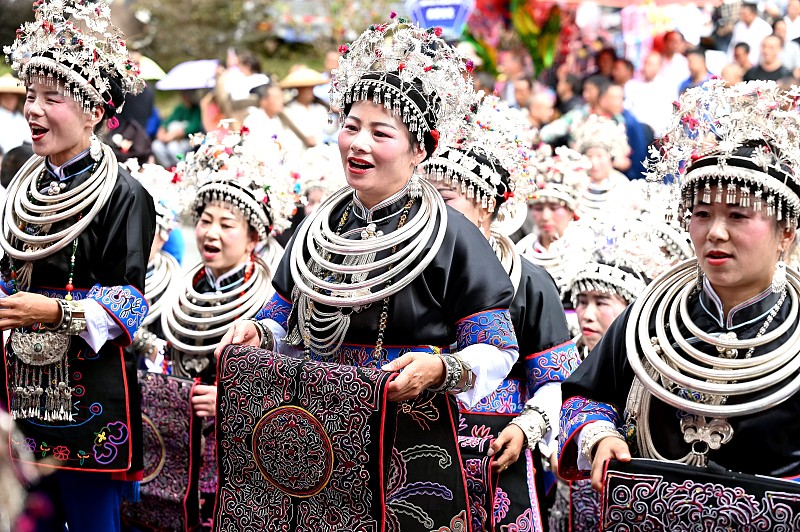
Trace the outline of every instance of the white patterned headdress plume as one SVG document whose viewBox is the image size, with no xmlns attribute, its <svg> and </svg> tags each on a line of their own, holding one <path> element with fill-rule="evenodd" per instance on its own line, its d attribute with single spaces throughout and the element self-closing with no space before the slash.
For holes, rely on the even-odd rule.
<svg viewBox="0 0 800 532">
<path fill-rule="evenodd" d="M 429 140 L 434 148 L 441 130 L 448 129 L 461 120 L 467 111 L 474 93 L 470 73 L 473 67 L 472 62 L 464 58 L 440 37 L 442 28 L 421 29 L 408 20 L 393 13 L 388 23 L 373 24 L 353 42 L 340 47 L 341 55 L 337 69 L 333 70 L 330 90 L 331 106 L 343 115 L 352 103 L 363 100 L 370 100 L 392 110 L 416 137 L 419 143 Z"/>
<path fill-rule="evenodd" d="M 668 132 L 651 147 L 646 167 L 648 180 L 669 184 L 678 198 L 680 221 L 687 224 L 694 204 L 711 202 L 712 187 L 716 187 L 714 201 L 749 207 L 788 222 L 796 228 L 800 211 L 800 117 L 797 106 L 800 90 L 797 86 L 786 92 L 773 81 L 751 81 L 728 87 L 723 80 L 710 80 L 699 87 L 687 90 L 680 98 Z"/>
<path fill-rule="evenodd" d="M 227 205 L 241 213 L 258 234 L 260 240 L 265 240 L 272 232 L 279 232 L 290 226 L 296 198 L 291 188 L 288 170 L 285 165 L 284 154 L 277 142 L 269 142 L 261 138 L 257 141 L 248 141 L 247 133 L 231 129 L 226 122 L 221 127 L 204 135 L 195 135 L 192 139 L 197 148 L 187 154 L 185 160 L 179 162 L 176 169 L 175 180 L 180 189 L 184 215 L 195 223 L 206 204 L 217 202 Z"/>
<path fill-rule="evenodd" d="M 520 136 L 525 126 L 519 114 L 495 96 L 485 96 L 481 93 L 477 95 L 464 121 L 457 129 L 446 132 L 434 157 L 424 163 L 428 178 L 457 188 L 470 199 L 491 212 L 499 205 L 497 220 L 503 221 L 513 210 L 517 204 L 515 191 L 529 182 L 528 153 L 524 141 Z"/>
<path fill-rule="evenodd" d="M 609 118 L 591 114 L 575 126 L 573 133 L 573 148 L 581 154 L 586 154 L 588 150 L 594 147 L 598 147 L 607 151 L 613 159 L 623 158 L 629 155 L 630 149 L 624 125 L 616 122 Z"/>
<path fill-rule="evenodd" d="M 24 84 L 39 82 L 51 87 L 60 87 L 83 107 L 85 112 L 96 106 L 103 106 L 112 130 L 118 123 L 115 114 L 121 111 L 127 93 L 137 94 L 144 88 L 144 81 L 140 79 L 138 66 L 130 59 L 122 33 L 112 24 L 109 4 L 102 0 L 41 0 L 34 3 L 35 20 L 23 24 L 17 31 L 17 39 L 10 45 L 3 48 L 7 60 Z"/>
<path fill-rule="evenodd" d="M 587 172 L 591 168 L 591 164 L 587 158 L 576 151 L 565 147 L 557 147 L 554 154 L 550 146 L 542 143 L 532 154 L 533 168 L 531 185 L 528 189 L 527 194 L 528 203 L 533 204 L 544 202 L 559 203 L 574 212 L 577 211 L 581 194 L 589 179 Z"/>
</svg>

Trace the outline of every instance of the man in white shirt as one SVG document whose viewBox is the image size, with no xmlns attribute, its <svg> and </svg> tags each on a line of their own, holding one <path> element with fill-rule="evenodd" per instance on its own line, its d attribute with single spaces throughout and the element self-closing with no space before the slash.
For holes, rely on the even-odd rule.
<svg viewBox="0 0 800 532">
<path fill-rule="evenodd" d="M 789 0 L 786 11 L 786 15 L 783 19 L 786 24 L 786 35 L 785 39 L 790 41 L 799 37 L 800 37 L 800 0 Z"/>
<path fill-rule="evenodd" d="M 661 55 L 656 52 L 651 52 L 644 60 L 639 79 L 633 79 L 625 85 L 625 96 L 626 108 L 640 121 L 649 125 L 657 136 L 663 133 L 672 115 L 672 103 L 675 98 L 670 94 L 671 87 L 659 74 L 662 62 Z"/>
<path fill-rule="evenodd" d="M 676 31 L 668 31 L 664 38 L 664 48 L 661 67 L 659 74 L 664 83 L 668 86 L 669 90 L 668 97 L 670 102 L 678 98 L 680 84 L 689 76 L 688 59 L 682 54 L 685 47 L 685 42 L 681 33 Z"/>
<path fill-rule="evenodd" d="M 737 43 L 744 42 L 748 44 L 750 48 L 749 60 L 753 64 L 757 64 L 759 60 L 759 53 L 761 48 L 761 44 L 764 38 L 772 34 L 772 28 L 768 22 L 758 16 L 757 6 L 751 3 L 747 3 L 742 5 L 740 12 L 740 20 L 735 24 L 728 52 L 729 57 L 732 61 L 734 57 L 734 48 Z"/>
</svg>

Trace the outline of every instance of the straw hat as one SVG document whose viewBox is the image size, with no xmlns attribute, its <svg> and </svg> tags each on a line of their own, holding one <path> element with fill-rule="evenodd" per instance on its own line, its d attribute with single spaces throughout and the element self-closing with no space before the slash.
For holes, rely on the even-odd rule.
<svg viewBox="0 0 800 532">
<path fill-rule="evenodd" d="M 26 94 L 26 90 L 19 80 L 10 74 L 7 74 L 0 76 L 0 93 L 6 93 L 17 94 L 22 96 Z"/>
<path fill-rule="evenodd" d="M 311 87 L 328 83 L 328 80 L 319 72 L 309 68 L 300 68 L 288 74 L 280 83 L 281 88 L 292 88 Z"/>
</svg>

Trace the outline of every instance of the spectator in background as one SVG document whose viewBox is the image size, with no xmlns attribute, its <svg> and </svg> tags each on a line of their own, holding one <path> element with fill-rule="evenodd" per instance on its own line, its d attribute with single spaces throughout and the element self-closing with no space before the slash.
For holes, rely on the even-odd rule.
<svg viewBox="0 0 800 532">
<path fill-rule="evenodd" d="M 700 48 L 695 48 L 686 53 L 690 74 L 690 76 L 680 85 L 679 94 L 683 94 L 686 90 L 700 85 L 713 77 L 707 68 L 705 55 L 705 51 Z"/>
<path fill-rule="evenodd" d="M 734 59 L 734 47 L 739 43 L 746 43 L 749 47 L 749 60 L 751 64 L 756 64 L 759 60 L 759 52 L 763 39 L 772 34 L 772 28 L 768 22 L 758 16 L 757 4 L 744 3 L 740 10 L 740 20 L 735 24 L 728 52 L 730 58 Z"/>
<path fill-rule="evenodd" d="M 329 107 L 314 96 L 313 88 L 318 85 L 324 84 L 328 81 L 318 72 L 303 65 L 287 75 L 281 82 L 280 86 L 284 89 L 296 89 L 296 97 L 286 105 L 283 112 L 284 116 L 284 123 L 302 139 L 306 148 L 323 143 L 333 131 L 328 121 Z"/>
<path fill-rule="evenodd" d="M 319 100 L 329 105 L 330 80 L 332 70 L 338 68 L 338 65 L 340 54 L 338 50 L 332 49 L 327 52 L 325 56 L 323 65 L 325 70 L 322 73 L 323 77 L 326 78 L 327 82 L 321 85 L 315 86 L 313 90 L 314 96 Z"/>
<path fill-rule="evenodd" d="M 21 111 L 21 105 L 26 93 L 25 87 L 19 84 L 16 78 L 10 74 L 0 75 L 0 154 L 6 153 L 25 142 L 31 143 L 31 135 L 29 126 Z"/>
<path fill-rule="evenodd" d="M 196 90 L 182 90 L 180 94 L 180 101 L 159 128 L 156 137 L 152 144 L 152 151 L 157 163 L 169 169 L 177 164 L 179 156 L 183 156 L 191 147 L 189 139 L 190 135 L 203 131 L 201 110 L 197 98 Z"/>
<path fill-rule="evenodd" d="M 743 72 L 746 72 L 752 68 L 753 64 L 750 60 L 750 46 L 746 43 L 737 43 L 734 47 L 734 52 L 733 59 L 735 63 L 739 65 Z"/>
<path fill-rule="evenodd" d="M 514 82 L 524 74 L 524 67 L 521 54 L 517 51 L 513 51 L 509 50 L 501 53 L 500 58 L 499 70 L 501 74 L 495 85 L 495 90 L 500 98 L 506 101 L 510 107 L 515 107 L 517 103 L 514 94 L 515 89 Z"/>
<path fill-rule="evenodd" d="M 539 90 L 533 93 L 529 101 L 528 109 L 529 113 L 528 118 L 531 125 L 536 128 L 539 129 L 553 120 L 555 113 L 555 109 L 556 97 L 549 88 L 545 90 Z"/>
<path fill-rule="evenodd" d="M 782 65 L 781 58 L 782 42 L 780 38 L 774 35 L 769 35 L 762 41 L 761 48 L 761 56 L 759 64 L 753 67 L 744 74 L 744 81 L 759 80 L 766 80 L 777 81 L 783 78 L 792 76 L 791 72 Z"/>
<path fill-rule="evenodd" d="M 617 58 L 612 69 L 612 74 L 611 78 L 613 82 L 619 84 L 624 88 L 631 79 L 633 79 L 635 68 L 633 64 L 630 60 L 623 58 Z"/>
<path fill-rule="evenodd" d="M 647 156 L 648 137 L 652 137 L 632 113 L 624 108 L 624 89 L 619 85 L 611 82 L 599 96 L 595 114 L 610 117 L 617 122 L 624 124 L 627 138 L 630 149 L 629 161 L 615 160 L 615 167 L 626 175 L 629 180 L 642 179 L 645 170 L 644 163 Z"/>
<path fill-rule="evenodd" d="M 485 94 L 492 94 L 493 92 L 496 81 L 494 77 L 491 73 L 484 71 L 477 71 L 473 73 L 474 88 L 476 92 L 482 90 L 483 90 Z"/>
<path fill-rule="evenodd" d="M 626 108 L 641 122 L 648 125 L 653 131 L 656 136 L 663 134 L 672 114 L 672 101 L 669 84 L 664 81 L 659 74 L 662 58 L 658 52 L 652 52 L 645 57 L 639 79 L 633 79 L 625 87 L 625 96 Z"/>
<path fill-rule="evenodd" d="M 724 0 L 721 4 L 716 7 L 712 16 L 714 24 L 714 29 L 713 36 L 717 50 L 728 50 L 731 43 L 731 39 L 734 26 L 738 22 L 740 9 L 742 4 L 742 0 Z"/>
<path fill-rule="evenodd" d="M 302 142 L 290 129 L 286 128 L 281 118 L 281 114 L 284 108 L 284 102 L 283 91 L 277 83 L 270 83 L 255 88 L 251 91 L 258 97 L 258 106 L 250 108 L 244 120 L 243 125 L 250 130 L 251 135 L 267 139 L 275 137 L 288 152 L 295 152 L 302 149 Z"/>
<path fill-rule="evenodd" d="M 786 14 L 783 20 L 786 24 L 786 34 L 784 39 L 788 40 L 792 40 L 800 38 L 800 0 L 789 0 L 786 9 Z"/>
<path fill-rule="evenodd" d="M 732 86 L 742 81 L 743 81 L 744 72 L 740 66 L 736 63 L 730 63 L 723 68 L 721 72 L 720 77 L 725 81 L 728 86 Z"/>
<path fill-rule="evenodd" d="M 556 84 L 557 104 L 557 109 L 560 114 L 563 115 L 581 106 L 584 103 L 578 93 L 580 89 L 578 78 L 575 75 L 567 73 L 560 77 Z"/>
<path fill-rule="evenodd" d="M 584 79 L 584 81 L 590 77 L 597 76 L 602 76 L 610 80 L 612 79 L 612 74 L 615 63 L 617 59 L 617 55 L 614 49 L 609 47 L 605 47 L 598 52 L 595 57 L 595 70 L 587 75 Z"/>
<path fill-rule="evenodd" d="M 780 53 L 780 58 L 784 67 L 792 73 L 795 78 L 800 74 L 800 44 L 792 40 L 787 40 L 787 25 L 784 19 L 778 19 L 773 24 L 773 34 L 782 40 L 783 46 Z"/>
<path fill-rule="evenodd" d="M 533 91 L 533 85 L 531 80 L 526 76 L 519 76 L 513 83 L 515 104 L 509 107 L 525 110 L 528 109 Z"/>
<path fill-rule="evenodd" d="M 664 48 L 662 54 L 662 65 L 659 73 L 663 82 L 669 87 L 669 98 L 673 100 L 677 99 L 681 82 L 689 76 L 688 61 L 683 54 L 685 47 L 685 42 L 681 33 L 676 31 L 668 31 L 664 37 Z"/>
</svg>

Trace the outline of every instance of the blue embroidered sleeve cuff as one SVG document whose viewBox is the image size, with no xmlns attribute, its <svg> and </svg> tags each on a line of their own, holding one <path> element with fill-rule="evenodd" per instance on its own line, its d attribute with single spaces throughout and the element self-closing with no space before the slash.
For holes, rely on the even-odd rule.
<svg viewBox="0 0 800 532">
<path fill-rule="evenodd" d="M 540 352 L 529 355 L 525 358 L 525 366 L 529 393 L 532 397 L 538 388 L 550 382 L 562 382 L 576 369 L 580 361 L 575 343 L 572 340 Z"/>
<path fill-rule="evenodd" d="M 560 419 L 559 448 L 559 476 L 569 480 L 576 480 L 587 478 L 589 472 L 578 470 L 577 461 L 578 456 L 577 435 L 582 427 L 588 423 L 599 421 L 607 421 L 618 427 L 621 420 L 615 408 L 610 404 L 593 401 L 583 397 L 571 397 L 562 404 Z"/>
<path fill-rule="evenodd" d="M 277 292 L 275 292 L 268 302 L 264 305 L 255 318 L 256 320 L 271 319 L 285 329 L 288 329 L 288 321 L 292 308 L 292 303 Z"/>
<path fill-rule="evenodd" d="M 106 287 L 94 285 L 90 290 L 86 297 L 99 303 L 125 331 L 125 335 L 117 343 L 123 346 L 130 345 L 149 309 L 144 297 L 137 289 L 130 285 Z"/>
<path fill-rule="evenodd" d="M 459 351 L 470 345 L 477 344 L 488 344 L 503 350 L 518 350 L 518 345 L 508 309 L 495 309 L 474 314 L 460 320 L 456 323 L 457 331 L 457 345 Z"/>
</svg>

